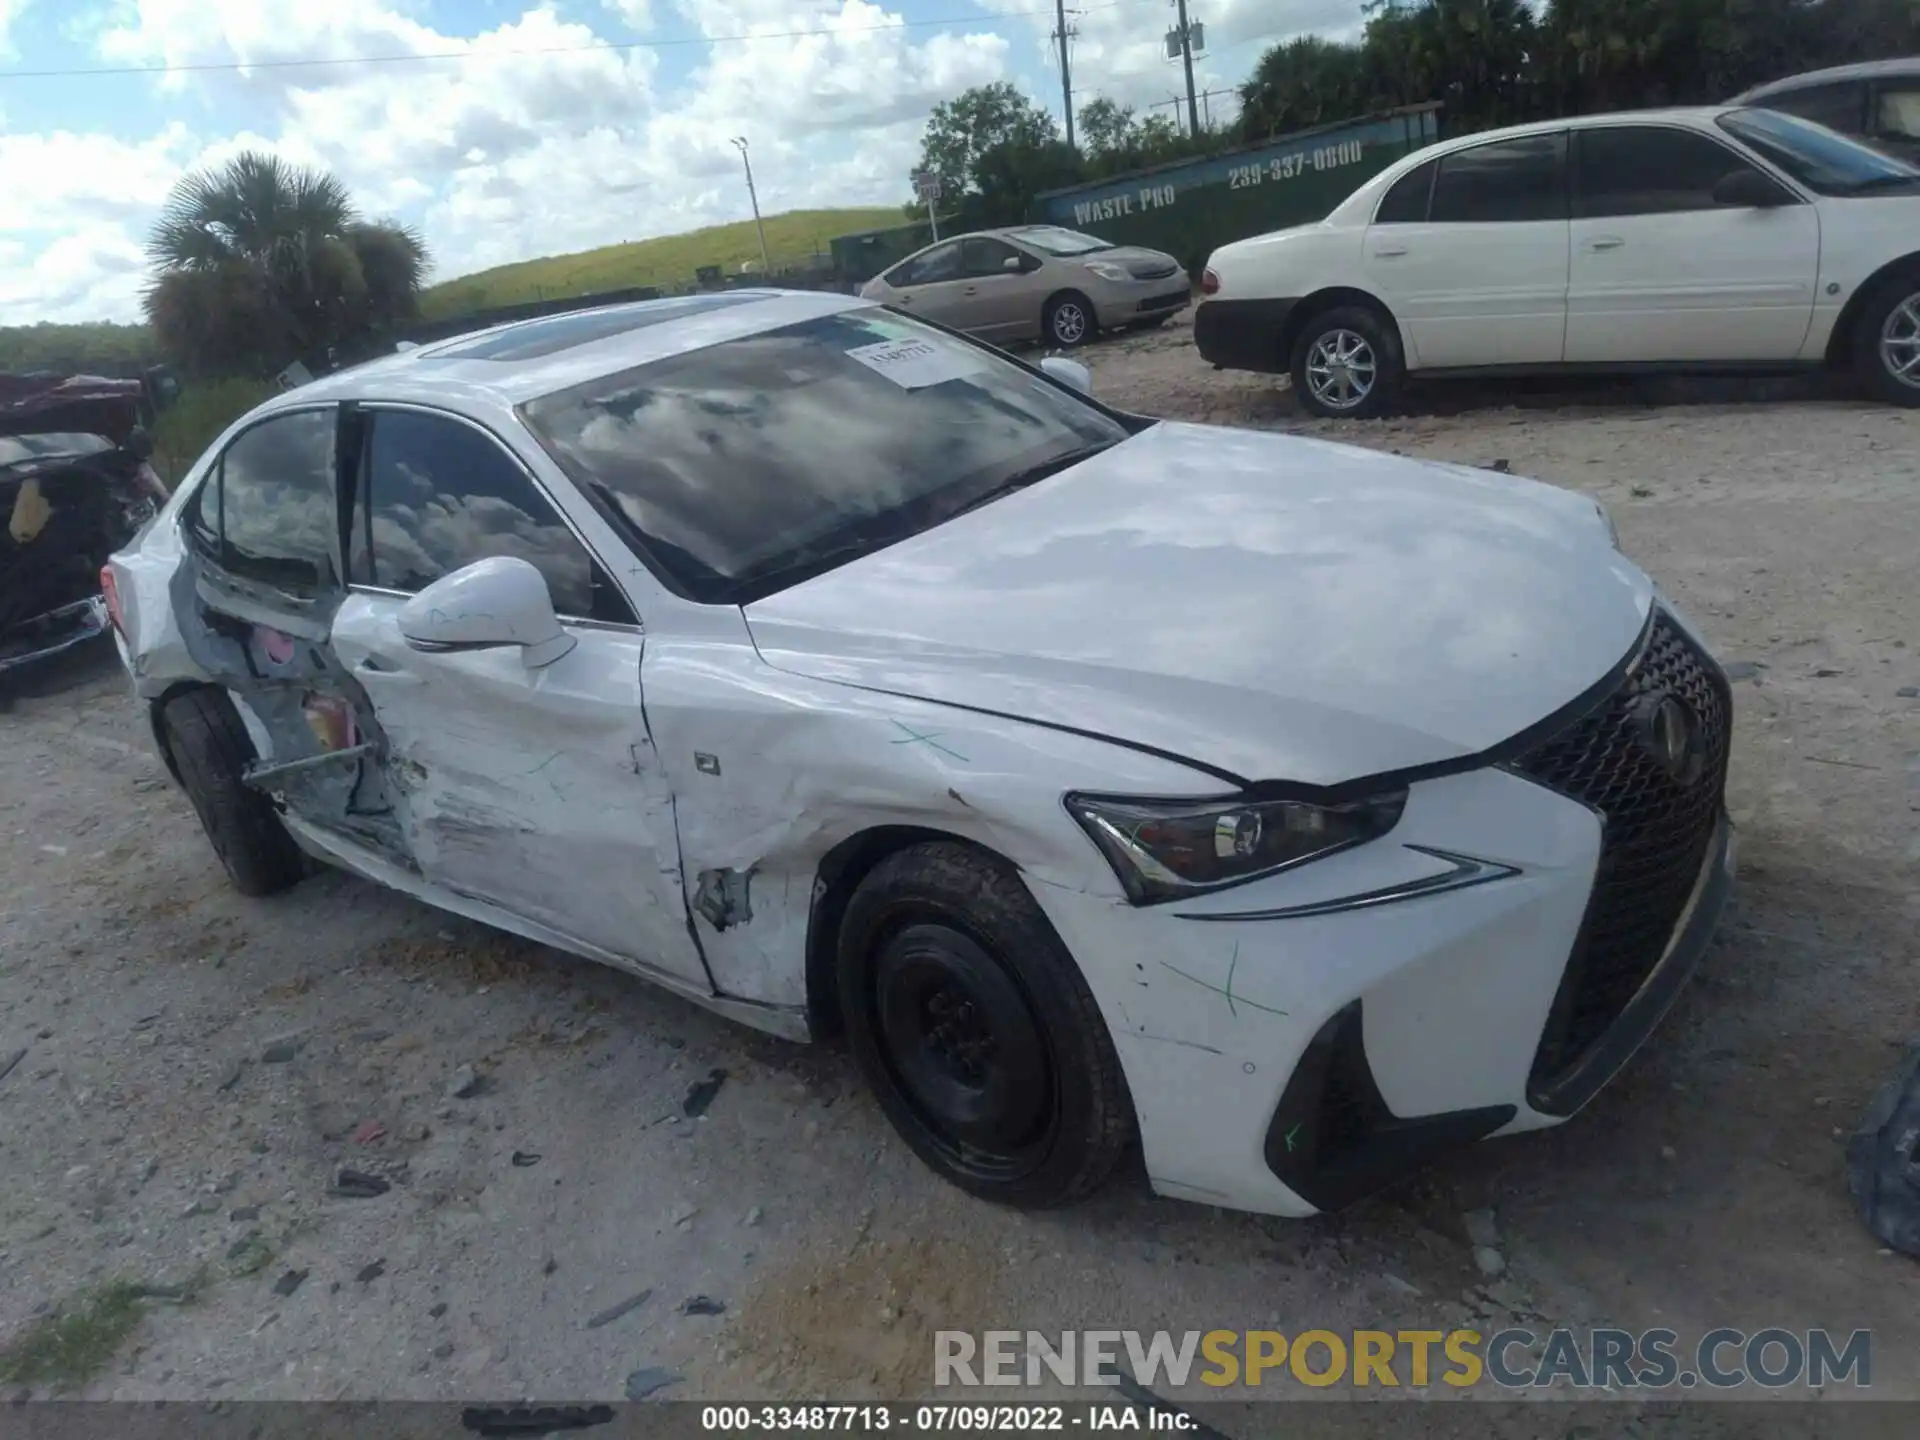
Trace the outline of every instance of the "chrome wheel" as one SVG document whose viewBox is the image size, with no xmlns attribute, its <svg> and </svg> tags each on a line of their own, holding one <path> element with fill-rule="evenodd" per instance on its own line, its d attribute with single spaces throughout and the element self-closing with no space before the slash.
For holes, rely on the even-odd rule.
<svg viewBox="0 0 1920 1440">
<path fill-rule="evenodd" d="M 1328 331 L 1317 338 L 1308 354 L 1305 367 L 1307 382 L 1315 399 L 1327 409 L 1337 411 L 1351 410 L 1361 405 L 1373 390 L 1377 368 L 1374 352 L 1364 336 L 1353 330 L 1341 328 Z"/>
<path fill-rule="evenodd" d="M 1907 386 L 1920 389 L 1920 292 L 1909 296 L 1889 312 L 1883 324 L 1879 341 L 1879 352 L 1881 363 L 1892 378 Z"/>
<path fill-rule="evenodd" d="M 1079 344 L 1086 336 L 1088 329 L 1088 318 L 1084 309 L 1077 301 L 1066 300 L 1057 303 L 1053 311 L 1052 328 L 1054 339 L 1063 346 L 1073 346 Z"/>
</svg>

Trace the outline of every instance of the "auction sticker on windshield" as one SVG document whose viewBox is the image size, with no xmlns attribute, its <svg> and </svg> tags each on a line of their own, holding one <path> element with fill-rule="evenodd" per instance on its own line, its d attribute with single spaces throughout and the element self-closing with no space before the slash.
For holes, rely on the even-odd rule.
<svg viewBox="0 0 1920 1440">
<path fill-rule="evenodd" d="M 938 346 L 924 339 L 915 337 L 881 342 L 854 348 L 844 352 L 847 356 L 905 389 L 923 388 L 977 373 L 981 367 L 977 359 L 958 346 Z"/>
</svg>

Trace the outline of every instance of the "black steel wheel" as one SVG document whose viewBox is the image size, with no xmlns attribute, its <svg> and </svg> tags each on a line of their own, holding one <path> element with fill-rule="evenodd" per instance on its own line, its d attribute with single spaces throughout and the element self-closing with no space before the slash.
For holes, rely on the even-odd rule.
<svg viewBox="0 0 1920 1440">
<path fill-rule="evenodd" d="M 925 843 L 896 853 L 877 865 L 853 895 L 842 923 L 838 955 L 840 998 L 854 1057 L 892 1124 L 925 1163 L 954 1183 L 985 1198 L 1030 1209 L 1061 1204 L 1086 1195 L 1108 1175 L 1132 1136 L 1132 1109 L 1107 1027 L 1080 973 L 1016 876 L 990 856 L 959 843 Z"/>
</svg>

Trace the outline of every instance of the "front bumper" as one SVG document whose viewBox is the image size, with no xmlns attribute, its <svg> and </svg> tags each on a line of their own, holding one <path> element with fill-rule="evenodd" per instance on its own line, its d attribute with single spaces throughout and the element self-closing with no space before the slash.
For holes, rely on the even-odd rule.
<svg viewBox="0 0 1920 1440">
<path fill-rule="evenodd" d="M 1412 784 L 1399 826 L 1381 841 L 1185 903 L 1139 908 L 1076 891 L 1036 885 L 1035 892 L 1107 1015 L 1136 1107 L 1150 1178 L 1161 1193 L 1257 1211 L 1296 1216 L 1343 1206 L 1451 1148 L 1485 1136 L 1555 1125 L 1591 1099 L 1655 1028 L 1704 954 L 1730 887 L 1733 839 L 1723 800 L 1730 706 L 1724 678 L 1682 622 L 1659 613 L 1612 694 L 1481 768 Z M 1634 719 L 1654 692 L 1686 698 L 1708 740 L 1702 768 L 1655 783 Z"/>
<path fill-rule="evenodd" d="M 1099 326 L 1103 329 L 1118 329 L 1175 313 L 1189 305 L 1192 299 L 1191 283 L 1183 270 L 1177 270 L 1172 276 L 1150 281 L 1118 282 L 1098 281 L 1089 297 L 1094 305 Z"/>
</svg>

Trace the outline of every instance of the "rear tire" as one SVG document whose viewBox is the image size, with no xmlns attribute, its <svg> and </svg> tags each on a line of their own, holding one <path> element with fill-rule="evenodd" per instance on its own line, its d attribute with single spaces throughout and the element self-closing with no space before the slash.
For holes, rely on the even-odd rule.
<svg viewBox="0 0 1920 1440">
<path fill-rule="evenodd" d="M 1390 412 L 1397 403 L 1404 384 L 1404 361 L 1396 332 L 1378 311 L 1362 305 L 1341 305 L 1310 316 L 1296 338 L 1289 359 L 1292 384 L 1298 403 L 1307 413 L 1323 418 L 1375 418 Z"/>
<path fill-rule="evenodd" d="M 1049 299 L 1043 314 L 1043 339 L 1062 349 L 1074 349 L 1095 337 L 1097 330 L 1097 320 L 1092 304 L 1080 293 L 1068 291 Z"/>
<path fill-rule="evenodd" d="M 1920 406 L 1920 271 L 1911 270 L 1891 276 L 1876 285 L 1864 300 L 1854 329 L 1852 358 L 1855 371 L 1871 394 L 1884 402 L 1905 407 Z"/>
<path fill-rule="evenodd" d="M 167 745 L 185 790 L 216 853 L 237 890 L 248 896 L 268 896 L 293 886 L 304 874 L 304 855 L 289 836 L 270 801 L 241 780 L 246 766 L 256 758 L 255 748 L 229 696 L 205 686 L 178 695 L 166 705 L 160 718 Z"/>
<path fill-rule="evenodd" d="M 882 860 L 854 892 L 840 927 L 837 970 L 839 998 L 852 1054 L 891 1123 L 928 1167 L 976 1196 L 1021 1209 L 1067 1204 L 1091 1192 L 1108 1176 L 1133 1135 L 1133 1111 L 1108 1027 L 1079 970 L 1020 881 L 1001 863 L 962 843 L 934 842 L 909 847 Z"/>
</svg>

